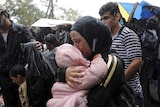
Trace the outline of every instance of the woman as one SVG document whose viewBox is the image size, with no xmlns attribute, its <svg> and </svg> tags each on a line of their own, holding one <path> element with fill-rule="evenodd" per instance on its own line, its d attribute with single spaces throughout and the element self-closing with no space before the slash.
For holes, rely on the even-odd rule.
<svg viewBox="0 0 160 107">
<path fill-rule="evenodd" d="M 85 58 L 91 61 L 92 61 L 95 55 L 97 54 L 101 54 L 105 62 L 108 63 L 108 56 L 110 52 L 110 47 L 112 43 L 112 41 L 110 29 L 106 24 L 99 20 L 90 16 L 85 16 L 76 21 L 75 23 L 72 27 L 71 29 L 70 36 L 74 46 L 80 50 Z M 121 85 L 124 81 L 124 70 L 123 61 L 119 59 L 121 58 L 116 57 L 117 59 L 117 65 L 114 67 L 116 68 L 112 77 L 110 80 L 109 84 L 104 91 L 104 95 L 102 92 L 102 96 L 106 95 L 105 98 L 102 97 L 94 100 L 91 98 L 92 94 L 90 94 L 94 91 L 91 91 L 89 92 L 87 100 L 88 100 L 87 106 L 90 107 L 105 107 L 110 106 L 109 104 L 110 98 L 118 98 L 119 94 L 117 95 L 118 94 L 114 94 L 119 91 Z M 66 80 L 69 86 L 73 88 L 77 88 L 77 84 L 83 84 L 83 81 L 80 80 L 75 78 L 80 78 L 86 75 L 82 73 L 84 70 L 76 70 L 75 67 L 71 66 L 73 67 L 68 67 L 66 71 Z M 97 104 L 96 101 L 99 101 Z"/>
<path fill-rule="evenodd" d="M 101 61 L 101 68 L 97 69 L 94 67 L 92 67 L 92 63 L 95 59 L 94 60 L 95 55 L 100 54 L 101 54 L 105 62 L 107 62 L 108 53 L 110 52 L 110 48 L 112 39 L 111 38 L 110 29 L 104 23 L 97 19 L 89 16 L 86 16 L 81 18 L 72 26 L 70 34 L 71 38 L 73 42 L 74 46 L 80 50 L 83 56 L 91 62 L 91 65 L 87 68 L 92 69 L 92 71 L 86 71 L 85 70 L 85 69 L 80 68 L 79 70 L 81 70 L 86 72 L 82 73 L 80 72 L 80 74 L 84 76 L 82 78 L 75 76 L 71 75 L 75 73 L 76 73 L 76 69 L 78 71 L 77 65 L 75 66 L 71 66 L 72 70 L 68 70 L 71 68 L 69 67 L 68 67 L 66 72 L 66 76 L 67 78 L 68 74 L 71 74 L 68 76 L 74 80 L 67 83 L 73 88 L 69 88 L 63 84 L 61 84 L 61 88 L 57 88 L 60 86 L 60 82 L 59 85 L 55 83 L 52 88 L 53 99 L 49 100 L 47 104 L 47 107 L 61 107 L 59 106 L 68 107 L 66 106 L 75 107 L 86 107 L 83 105 L 87 105 L 87 101 L 85 99 L 87 93 L 86 89 L 89 90 L 89 88 L 91 88 L 95 85 L 99 84 L 107 71 L 107 70 L 101 69 L 107 65 L 102 63 Z M 58 61 L 60 62 L 60 60 L 64 61 L 60 63 L 62 63 L 66 62 L 67 61 L 65 59 L 69 56 L 73 57 L 76 53 L 70 51 L 65 47 L 64 49 L 60 49 L 63 51 L 61 53 L 55 52 L 55 60 L 57 55 L 62 56 L 58 59 L 58 57 L 56 63 L 59 65 Z M 95 80 L 90 81 L 87 83 L 92 83 L 92 86 L 86 88 L 87 87 L 82 84 L 85 84 L 87 80 L 91 80 L 90 77 L 93 78 L 93 70 L 96 70 L 94 72 L 98 74 L 98 73 L 102 75 L 100 76 L 94 76 Z M 66 57 L 62 57 L 65 55 L 61 55 L 65 50 L 66 49 L 70 52 L 64 52 Z M 99 64 L 100 62 L 95 61 L 94 63 Z M 60 50 L 58 46 L 56 52 Z M 80 83 L 79 85 L 75 83 L 76 81 Z M 78 101 L 82 103 L 83 104 L 75 104 L 79 102 Z M 70 54 L 72 55 L 66 55 L 67 54 L 71 53 Z M 62 64 L 67 66 L 68 62 L 67 64 Z M 92 73 L 88 74 L 86 74 L 90 72 L 92 72 Z M 79 101 L 78 98 L 78 94 L 79 96 Z M 63 67 L 65 66 L 61 66 L 59 67 Z M 85 78 L 85 82 L 84 80 L 83 78 Z M 62 46 L 59 47 L 62 48 Z M 95 83 L 92 82 L 94 81 Z M 82 89 L 83 86 L 83 91 Z M 70 91 L 65 91 L 68 90 Z M 75 101 L 78 100 L 77 102 Z M 85 92 L 84 91 L 85 88 Z"/>
<path fill-rule="evenodd" d="M 68 84 L 73 88 L 68 89 L 68 87 L 63 84 L 61 84 L 61 88 L 57 88 L 60 86 L 60 82 L 58 86 L 56 82 L 52 87 L 53 99 L 49 100 L 47 104 L 47 107 L 61 107 L 61 106 L 65 107 L 69 106 L 70 107 L 85 107 L 86 104 L 87 106 L 86 95 L 87 94 L 89 89 L 96 85 L 100 83 L 107 73 L 107 69 L 103 70 L 106 65 L 101 62 L 97 61 L 93 61 L 96 59 L 94 59 L 95 55 L 100 54 L 101 54 L 105 62 L 107 62 L 108 53 L 110 52 L 110 48 L 112 39 L 111 38 L 110 29 L 104 23 L 97 19 L 89 16 L 86 16 L 81 18 L 72 26 L 70 34 L 71 38 L 73 42 L 74 46 L 80 50 L 83 56 L 91 62 L 91 65 L 88 67 L 90 71 L 86 71 L 86 69 L 78 68 L 83 71 L 85 72 L 83 73 L 79 73 L 84 76 L 81 78 L 70 75 L 70 78 L 73 77 L 73 82 L 68 82 Z M 63 57 L 64 55 L 60 55 L 60 52 L 55 52 L 55 60 L 57 55 L 62 56 L 55 62 L 59 65 L 58 60 L 63 60 L 64 61 L 60 63 L 63 63 L 67 61 L 65 59 L 70 55 L 66 55 L 70 53 L 72 58 L 76 55 L 76 50 L 75 53 L 70 51 L 67 48 L 63 48 L 61 53 L 65 51 L 65 49 L 66 49 L 70 52 L 65 52 L 65 57 Z M 73 74 L 75 70 L 68 70 L 71 67 L 68 67 L 66 72 L 66 78 L 68 73 Z M 92 86 L 88 86 L 86 89 L 86 85 L 83 85 L 87 82 L 90 84 L 92 83 Z M 69 65 L 70 66 L 78 71 L 77 65 L 73 66 Z M 75 84 L 74 80 L 76 79 L 81 84 Z M 97 64 L 101 65 L 101 68 L 95 65 Z M 58 47 L 56 51 L 60 50 Z M 92 80 L 91 79 L 94 74 L 94 77 Z M 96 75 L 95 77 L 94 73 L 93 75 L 94 72 Z M 59 67 L 63 67 L 65 66 L 61 66 Z M 101 75 L 98 75 L 96 74 L 100 74 Z M 87 81 L 88 80 L 91 80 L 91 81 Z M 68 63 L 67 62 L 66 67 Z M 94 67 L 92 65 L 93 63 Z M 78 103 L 82 102 L 81 103 L 81 104 Z M 60 48 L 62 47 L 61 45 Z"/>
<path fill-rule="evenodd" d="M 91 61 L 96 54 L 101 54 L 103 59 L 107 62 L 108 53 L 110 53 L 110 48 L 112 41 L 110 30 L 108 26 L 99 20 L 90 16 L 85 16 L 76 21 L 75 23 L 72 27 L 71 30 L 70 35 L 72 42 L 73 40 L 73 45 L 79 49 L 82 53 L 84 57 Z M 77 88 L 76 87 L 75 83 L 80 84 L 82 82 L 74 78 L 79 78 L 84 76 L 85 75 L 78 72 L 83 72 L 83 70 L 78 70 L 80 71 L 75 70 L 74 67 L 68 67 L 66 71 L 66 80 L 69 86 L 73 88 Z M 77 73 L 74 72 L 78 71 L 77 72 Z"/>
</svg>

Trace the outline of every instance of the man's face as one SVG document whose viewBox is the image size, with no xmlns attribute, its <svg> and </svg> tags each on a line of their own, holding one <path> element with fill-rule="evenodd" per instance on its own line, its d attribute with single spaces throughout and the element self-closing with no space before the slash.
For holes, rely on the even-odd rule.
<svg viewBox="0 0 160 107">
<path fill-rule="evenodd" d="M 115 25 L 116 27 L 119 22 L 119 19 L 118 14 L 120 13 L 116 13 L 115 16 L 111 15 L 110 12 L 106 12 L 100 17 L 102 21 L 106 23 L 111 29 L 111 30 L 114 29 Z"/>
<path fill-rule="evenodd" d="M 72 40 L 75 47 L 79 49 L 82 53 L 84 57 L 87 57 L 91 55 L 91 50 L 88 44 L 84 38 L 77 32 L 75 31 L 71 31 L 70 34 L 71 40 Z"/>
</svg>

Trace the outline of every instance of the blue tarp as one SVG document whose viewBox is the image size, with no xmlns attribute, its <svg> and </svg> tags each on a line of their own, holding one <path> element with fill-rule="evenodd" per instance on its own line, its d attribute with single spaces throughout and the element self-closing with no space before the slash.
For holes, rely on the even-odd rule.
<svg viewBox="0 0 160 107">
<path fill-rule="evenodd" d="M 157 6 L 152 5 L 145 1 L 141 1 L 143 2 L 140 2 L 136 9 L 135 13 L 134 14 L 134 18 L 140 19 L 144 19 L 145 18 L 146 19 L 152 16 L 153 16 L 153 11 L 155 14 L 159 14 L 160 12 L 160 7 L 155 7 Z M 127 3 L 119 2 L 119 3 L 124 9 L 124 10 L 122 9 L 120 10 L 122 15 L 126 20 L 133 9 L 134 3 Z M 127 16 L 126 13 L 124 11 L 125 11 L 129 14 Z M 125 13 L 124 15 L 123 12 Z"/>
</svg>

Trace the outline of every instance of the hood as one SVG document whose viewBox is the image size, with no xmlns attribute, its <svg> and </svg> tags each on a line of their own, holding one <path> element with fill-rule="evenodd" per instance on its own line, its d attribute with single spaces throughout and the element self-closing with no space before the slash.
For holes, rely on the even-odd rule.
<svg viewBox="0 0 160 107">
<path fill-rule="evenodd" d="M 102 54 L 102 58 L 104 53 L 105 55 L 110 51 L 110 47 L 112 42 L 112 39 L 110 29 L 105 23 L 100 20 L 95 18 L 91 16 L 85 16 L 76 21 L 74 25 L 72 26 L 71 31 L 75 30 L 76 31 L 80 33 L 82 37 L 86 40 L 92 51 L 92 55 L 88 57 L 92 58 L 95 54 L 100 53 Z"/>
</svg>

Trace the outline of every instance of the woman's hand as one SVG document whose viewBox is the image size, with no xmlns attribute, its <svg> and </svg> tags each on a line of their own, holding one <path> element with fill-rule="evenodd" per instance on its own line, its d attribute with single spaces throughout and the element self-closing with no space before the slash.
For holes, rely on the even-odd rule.
<svg viewBox="0 0 160 107">
<path fill-rule="evenodd" d="M 66 71 L 66 81 L 69 86 L 75 89 L 78 87 L 75 87 L 83 82 L 78 79 L 79 78 L 80 78 L 84 77 L 85 73 L 81 73 L 85 71 L 81 69 L 76 69 L 73 65 L 72 67 L 68 67 Z"/>
</svg>

